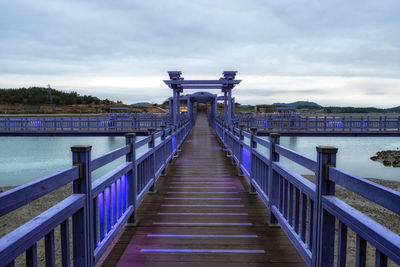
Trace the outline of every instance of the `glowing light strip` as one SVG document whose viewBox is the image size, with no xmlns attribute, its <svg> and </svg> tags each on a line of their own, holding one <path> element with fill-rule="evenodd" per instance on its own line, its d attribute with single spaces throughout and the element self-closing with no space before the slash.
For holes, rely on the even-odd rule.
<svg viewBox="0 0 400 267">
<path fill-rule="evenodd" d="M 175 215 L 184 216 L 189 215 L 200 216 L 198 215 L 207 216 L 248 216 L 248 213 L 198 213 L 186 212 L 188 213 L 182 212 L 159 212 L 158 215 Z"/>
<path fill-rule="evenodd" d="M 207 176 L 211 177 L 215 176 L 213 177 L 222 176 L 231 176 L 231 174 L 230 173 L 220 174 L 204 174 L 200 173 L 198 174 L 185 174 L 185 176 Z M 175 170 L 174 174 L 175 173 L 180 171 L 179 170 Z"/>
<path fill-rule="evenodd" d="M 176 197 L 166 197 L 163 199 L 174 200 L 241 200 L 241 198 L 198 198 L 194 197 L 194 198 Z"/>
<path fill-rule="evenodd" d="M 234 184 L 234 182 L 170 182 L 173 184 Z"/>
<path fill-rule="evenodd" d="M 186 194 L 238 194 L 238 192 L 207 192 L 191 191 L 192 192 L 187 191 L 183 191 L 181 192 L 167 192 L 167 194 L 173 194 L 177 193 L 178 194 L 183 194 L 181 193 Z"/>
<path fill-rule="evenodd" d="M 200 225 L 204 225 L 223 226 L 249 226 L 254 225 L 251 223 L 218 223 L 216 222 L 212 223 L 208 223 L 190 222 L 153 222 L 154 225 Z"/>
<path fill-rule="evenodd" d="M 258 238 L 258 235 L 203 235 L 192 235 L 174 234 L 147 234 L 147 237 L 182 237 L 187 238 L 185 237 L 192 238 L 234 238 Z"/>
<path fill-rule="evenodd" d="M 169 186 L 169 188 L 176 188 L 180 189 L 187 188 L 198 188 L 211 189 L 215 188 L 216 189 L 233 189 L 237 187 L 231 186 L 224 187 L 222 186 Z"/>
<path fill-rule="evenodd" d="M 244 205 L 226 205 L 210 204 L 211 205 L 204 204 L 206 205 L 200 204 L 167 204 L 163 204 L 160 206 L 165 207 L 244 207 Z"/>
<path fill-rule="evenodd" d="M 234 178 L 174 178 L 171 180 L 231 180 Z"/>
<path fill-rule="evenodd" d="M 142 249 L 139 251 L 144 252 L 157 252 L 176 253 L 241 253 L 260 254 L 264 254 L 266 250 L 234 250 L 214 249 Z"/>
</svg>

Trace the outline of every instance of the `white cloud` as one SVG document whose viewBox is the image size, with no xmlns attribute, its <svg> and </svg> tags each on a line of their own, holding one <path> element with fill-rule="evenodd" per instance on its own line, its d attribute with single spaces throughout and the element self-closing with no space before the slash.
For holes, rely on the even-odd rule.
<svg viewBox="0 0 400 267">
<path fill-rule="evenodd" d="M 159 1 L 154 0 L 142 1 L 82 1 L 78 0 L 62 1 L 43 0 L 40 4 L 33 0 L 1 1 L 0 6 L 0 88 L 51 84 L 55 87 L 131 102 L 152 100 L 158 102 L 171 94 L 169 90 L 161 81 L 167 78 L 166 70 L 183 70 L 184 77 L 219 78 L 223 70 L 239 70 L 238 77 L 244 83 L 237 88 L 237 101 L 242 103 L 281 102 L 303 99 L 318 101 L 322 104 L 369 106 L 398 106 L 400 70 L 400 18 L 398 14 L 400 2 L 396 0 L 376 1 L 350 1 L 339 0 L 317 1 L 294 0 L 272 1 L 255 0 L 249 1 L 189 1 L 181 0 Z"/>
</svg>

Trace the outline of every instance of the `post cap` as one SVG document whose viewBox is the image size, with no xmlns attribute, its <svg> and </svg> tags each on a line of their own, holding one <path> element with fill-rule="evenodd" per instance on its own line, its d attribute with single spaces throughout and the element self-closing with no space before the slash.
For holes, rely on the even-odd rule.
<svg viewBox="0 0 400 267">
<path fill-rule="evenodd" d="M 85 145 L 75 145 L 77 146 L 72 146 L 71 148 L 71 152 L 76 152 L 80 153 L 83 152 L 87 152 L 91 151 L 92 147 L 93 146 Z"/>
<path fill-rule="evenodd" d="M 126 132 L 125 137 L 131 138 L 135 138 L 136 137 L 136 133 L 127 133 Z"/>
<path fill-rule="evenodd" d="M 239 125 L 240 128 L 243 128 L 247 125 L 242 124 Z"/>
<path fill-rule="evenodd" d="M 270 133 L 269 136 L 273 138 L 277 138 L 280 137 L 280 133 Z"/>
<path fill-rule="evenodd" d="M 255 127 L 251 127 L 250 130 L 253 131 L 257 131 L 257 128 Z"/>
<path fill-rule="evenodd" d="M 321 153 L 330 154 L 336 154 L 338 150 L 338 148 L 329 146 L 317 146 L 316 148 L 317 152 Z"/>
<path fill-rule="evenodd" d="M 164 125 L 160 125 L 160 126 L 162 129 L 166 128 L 166 125 L 162 124 Z"/>
<path fill-rule="evenodd" d="M 155 130 L 155 128 L 148 128 L 148 130 L 147 128 L 148 132 L 154 132 Z"/>
</svg>

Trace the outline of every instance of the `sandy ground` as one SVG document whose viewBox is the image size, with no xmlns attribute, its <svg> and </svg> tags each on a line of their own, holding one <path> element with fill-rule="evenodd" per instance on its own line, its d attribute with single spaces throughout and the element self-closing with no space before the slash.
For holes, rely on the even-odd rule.
<svg viewBox="0 0 400 267">
<path fill-rule="evenodd" d="M 25 223 L 53 205 L 70 195 L 72 191 L 71 185 L 67 185 L 15 211 L 0 218 L 0 237 L 1 237 Z M 336 196 L 357 209 L 396 233 L 400 235 L 400 216 L 389 211 L 337 185 L 336 192 Z M 355 236 L 353 232 L 349 230 L 348 239 L 348 266 L 354 266 L 355 242 Z M 375 179 L 369 179 L 375 182 L 398 191 L 400 191 L 400 182 L 387 181 Z M 38 242 L 38 265 L 44 265 L 44 242 L 43 239 Z M 375 251 L 371 246 L 367 246 L 368 250 L 367 262 L 367 266 L 374 266 L 375 255 Z M 59 230 L 58 227 L 55 231 L 56 257 L 58 260 L 60 257 L 60 243 Z M 16 266 L 25 266 L 25 255 L 23 254 L 16 260 Z M 6 190 L 11 188 L 0 188 L 0 193 Z M 307 176 L 309 180 L 314 181 L 315 177 Z M 398 266 L 393 264 L 389 264 L 389 266 Z M 55 264 L 59 266 L 59 261 Z M 70 228 L 70 233 L 73 231 Z"/>
</svg>

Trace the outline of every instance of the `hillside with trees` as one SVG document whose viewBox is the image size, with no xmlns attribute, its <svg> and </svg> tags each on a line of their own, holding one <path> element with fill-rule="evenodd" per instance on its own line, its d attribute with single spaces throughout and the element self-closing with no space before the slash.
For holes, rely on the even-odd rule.
<svg viewBox="0 0 400 267">
<path fill-rule="evenodd" d="M 29 87 L 31 88 L 8 89 L 0 89 L 0 104 L 18 104 L 37 105 L 46 104 L 47 94 L 47 88 L 39 87 Z M 109 104 L 113 101 L 107 99 L 101 100 L 95 97 L 88 95 L 79 95 L 76 91 L 69 92 L 65 92 L 52 89 L 51 88 L 52 104 L 57 105 L 64 105 L 87 104 Z"/>
</svg>

